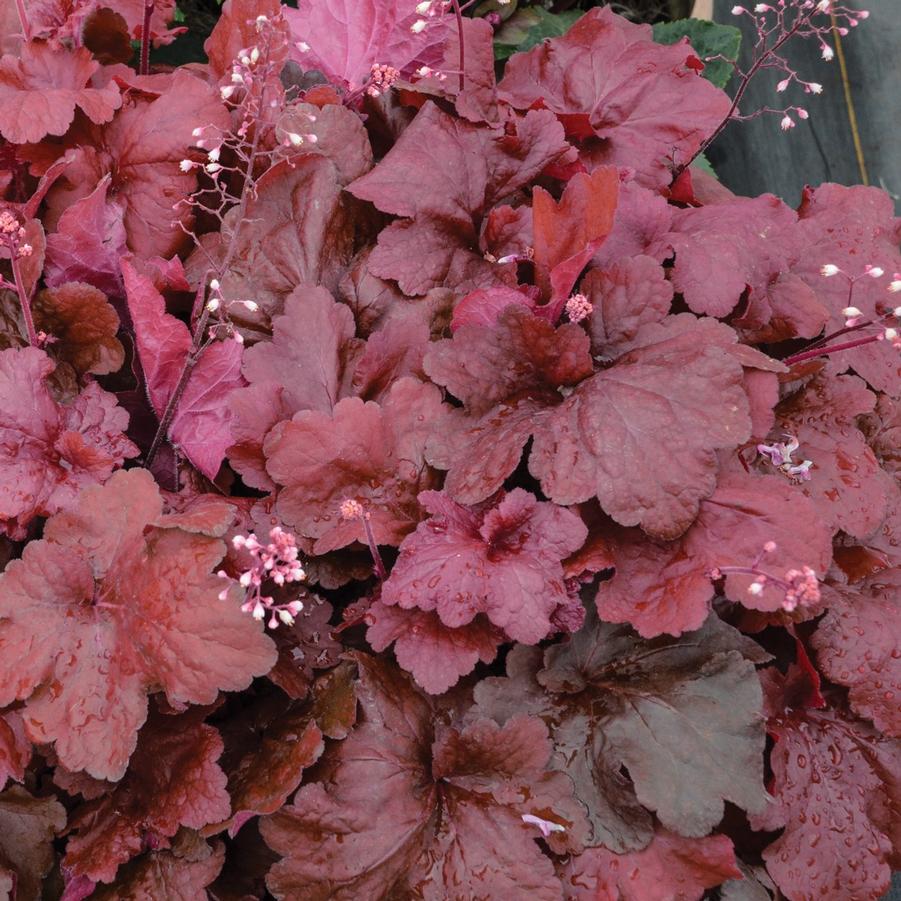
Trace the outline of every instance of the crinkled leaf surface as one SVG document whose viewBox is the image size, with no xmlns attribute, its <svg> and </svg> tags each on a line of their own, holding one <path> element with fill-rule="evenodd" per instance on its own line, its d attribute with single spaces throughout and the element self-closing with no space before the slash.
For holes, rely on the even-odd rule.
<svg viewBox="0 0 901 901">
<path fill-rule="evenodd" d="M 128 424 L 128 414 L 116 404 L 115 397 L 92 382 L 70 405 L 60 405 L 51 396 L 46 380 L 55 367 L 44 352 L 30 348 L 11 348 L 0 353 L 0 472 L 0 523 L 7 534 L 17 537 L 35 516 L 47 516 L 72 503 L 80 488 L 105 481 L 126 458 L 137 456 L 138 450 L 123 434 Z"/>
<path fill-rule="evenodd" d="M 245 689 L 253 676 L 265 674 L 275 661 L 274 645 L 233 601 L 218 601 L 222 583 L 209 573 L 225 551 L 221 541 L 175 528 L 152 528 L 163 510 L 159 492 L 147 470 L 116 473 L 106 486 L 86 489 L 72 508 L 55 516 L 46 524 L 43 540 L 29 543 L 21 560 L 13 562 L 0 577 L 1 705 L 22 699 L 27 732 L 34 742 L 54 743 L 61 762 L 71 770 L 85 770 L 96 778 L 121 779 L 147 713 L 146 692 L 162 689 L 172 703 L 211 703 L 219 690 Z"/>
<path fill-rule="evenodd" d="M 893 567 L 854 586 L 831 586 L 827 595 L 827 613 L 819 622 L 811 641 L 820 670 L 831 680 L 849 688 L 851 707 L 862 717 L 872 720 L 881 731 L 890 736 L 901 737 L 901 710 L 897 701 L 901 696 L 901 658 L 898 639 L 899 605 L 901 601 L 901 570 Z"/>
<path fill-rule="evenodd" d="M 197 829 L 226 818 L 231 809 L 225 774 L 217 763 L 223 749 L 222 739 L 215 728 L 202 722 L 202 712 L 193 711 L 179 716 L 152 715 L 142 729 L 126 775 L 109 793 L 75 811 L 68 827 L 76 833 L 69 839 L 63 865 L 69 877 L 87 877 L 93 881 L 112 882 L 119 867 L 148 847 L 158 849 L 166 847 L 181 826 Z"/>
<path fill-rule="evenodd" d="M 582 545 L 588 532 L 582 521 L 572 512 L 541 501 L 522 489 L 515 489 L 495 503 L 467 509 L 440 492 L 423 493 L 419 501 L 431 515 L 402 543 L 400 556 L 382 590 L 382 603 L 436 612 L 445 625 L 452 628 L 468 625 L 481 613 L 513 639 L 529 644 L 537 643 L 552 631 L 551 621 L 556 608 L 574 604 L 564 584 L 562 560 Z"/>
<path fill-rule="evenodd" d="M 876 899 L 888 888 L 891 872 L 889 861 L 899 802 L 898 770 L 901 764 L 897 743 L 881 736 L 869 726 L 832 709 L 807 708 L 784 694 L 792 679 L 792 669 L 787 680 L 771 668 L 762 674 L 771 714 L 767 728 L 776 741 L 770 758 L 773 775 L 770 791 L 773 796 L 765 812 L 751 819 L 753 828 L 771 830 L 785 827 L 783 833 L 762 852 L 767 868 L 777 885 L 788 895 L 811 895 L 831 901 L 852 897 Z"/>
<path fill-rule="evenodd" d="M 653 338 L 581 384 L 537 426 L 528 467 L 550 499 L 568 505 L 597 496 L 605 512 L 624 525 L 641 525 L 649 534 L 664 538 L 678 537 L 695 518 L 700 501 L 714 491 L 716 464 L 714 448 L 735 447 L 751 434 L 747 398 L 741 386 L 741 367 L 724 349 L 698 339 L 702 330 L 693 335 L 693 328 L 671 337 Z"/>
<path fill-rule="evenodd" d="M 445 489 L 462 503 L 480 502 L 497 490 L 518 464 L 528 436 L 537 428 L 545 409 L 557 406 L 563 398 L 558 389 L 571 387 L 593 373 L 588 337 L 580 327 L 568 323 L 557 329 L 519 303 L 503 310 L 494 324 L 467 324 L 457 329 L 452 340 L 439 341 L 431 347 L 423 363 L 428 376 L 464 403 L 465 415 L 456 416 L 447 429 L 435 430 L 428 443 L 427 458 L 438 467 L 449 470 Z"/>
</svg>

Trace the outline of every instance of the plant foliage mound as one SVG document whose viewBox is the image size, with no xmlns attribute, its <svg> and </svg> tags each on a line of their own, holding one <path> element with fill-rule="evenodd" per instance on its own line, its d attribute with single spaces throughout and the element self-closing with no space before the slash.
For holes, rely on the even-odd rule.
<svg viewBox="0 0 901 901">
<path fill-rule="evenodd" d="M 462 17 L 454 2 L 227 0 L 199 64 L 158 65 L 155 50 L 180 36 L 172 2 L 0 0 L 0 896 L 31 899 L 370 899 L 596 901 L 878 899 L 899 863 L 901 508 L 900 222 L 882 191 L 828 184 L 808 189 L 797 211 L 773 196 L 736 197 L 694 160 L 738 111 L 724 88 L 738 47 L 734 33 L 685 23 L 656 34 L 603 8 L 563 17 L 504 8 Z M 789 3 L 820 41 L 823 4 Z"/>
</svg>

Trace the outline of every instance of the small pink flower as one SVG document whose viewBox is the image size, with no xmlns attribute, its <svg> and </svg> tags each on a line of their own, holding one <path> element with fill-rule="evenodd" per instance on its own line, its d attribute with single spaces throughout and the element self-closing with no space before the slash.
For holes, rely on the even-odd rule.
<svg viewBox="0 0 901 901">
<path fill-rule="evenodd" d="M 354 499 L 346 499 L 340 504 L 339 511 L 343 520 L 350 521 L 364 518 L 365 512 L 360 502 Z"/>
<path fill-rule="evenodd" d="M 791 117 L 787 114 L 785 114 L 780 122 L 780 126 L 783 131 L 787 131 L 795 127 L 796 124 Z"/>
</svg>

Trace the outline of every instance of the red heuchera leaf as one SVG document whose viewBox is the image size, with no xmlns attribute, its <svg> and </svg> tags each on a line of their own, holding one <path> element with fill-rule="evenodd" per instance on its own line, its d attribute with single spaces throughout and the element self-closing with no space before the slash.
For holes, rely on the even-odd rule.
<svg viewBox="0 0 901 901">
<path fill-rule="evenodd" d="M 241 376 L 242 345 L 232 339 L 213 343 L 202 352 L 187 381 L 168 430 L 168 436 L 198 469 L 211 480 L 215 478 L 227 450 L 233 441 L 231 430 L 231 411 L 228 405 L 230 395 L 245 384 Z M 140 359 L 150 400 L 158 417 L 163 417 L 173 393 L 179 384 L 192 343 L 190 332 L 183 322 L 166 313 L 164 300 L 147 277 L 138 273 L 129 261 L 122 260 L 122 271 Z"/>
<path fill-rule="evenodd" d="M 581 272 L 612 230 L 618 195 L 619 178 L 616 169 L 604 167 L 589 175 L 579 172 L 568 182 L 558 204 L 543 188 L 536 187 L 532 194 L 535 269 L 536 279 L 546 301 L 552 304 L 548 313 L 551 321 L 555 321 Z"/>
<path fill-rule="evenodd" d="M 237 210 L 225 218 L 224 232 L 235 235 L 236 248 L 230 270 L 220 278 L 223 296 L 229 300 L 252 299 L 260 305 L 260 314 L 242 316 L 265 327 L 267 319 L 282 313 L 287 296 L 300 285 L 321 285 L 334 292 L 353 253 L 356 232 L 365 233 L 365 218 L 353 207 L 351 198 L 343 193 L 335 165 L 323 156 L 312 153 L 290 158 L 273 166 L 256 182 L 254 199 L 248 204 L 246 218 L 254 224 L 252 228 L 236 223 Z M 220 263 L 227 252 L 227 242 L 219 232 L 206 236 L 188 264 L 188 275 L 192 282 L 203 280 L 212 260 Z"/>
<path fill-rule="evenodd" d="M 426 372 L 433 381 L 443 386 L 464 403 L 466 415 L 457 415 L 447 427 L 433 431 L 426 452 L 432 464 L 449 471 L 445 486 L 449 494 L 462 503 L 477 503 L 494 493 L 517 466 L 528 437 L 537 428 L 542 414 L 562 401 L 558 388 L 574 386 L 593 372 L 588 337 L 580 327 L 569 323 L 557 329 L 521 305 L 512 305 L 502 312 L 493 327 L 473 324 L 458 328 L 452 339 L 434 343 L 423 361 Z"/>
<path fill-rule="evenodd" d="M 368 514 L 377 543 L 397 545 L 421 518 L 417 494 L 435 485 L 438 477 L 426 464 L 423 450 L 431 429 L 440 427 L 446 412 L 437 388 L 406 377 L 395 383 L 381 405 L 349 397 L 338 402 L 331 413 L 312 410 L 298 412 L 291 421 L 279 424 L 268 434 L 264 446 L 268 474 L 283 488 L 279 491 L 276 512 L 298 534 L 315 540 L 314 551 L 318 554 L 344 547 L 355 541 L 366 542 L 362 522 L 342 520 L 338 511 L 344 499 L 358 499 Z"/>
<path fill-rule="evenodd" d="M 371 172 L 351 184 L 348 190 L 359 198 L 371 201 L 379 210 L 412 220 L 394 223 L 380 233 L 378 245 L 370 258 L 369 269 L 378 277 L 394 279 L 406 294 L 421 294 L 443 284 L 467 284 L 470 289 L 503 283 L 505 269 L 488 263 L 472 249 L 478 246 L 479 222 L 493 204 L 530 183 L 548 165 L 567 151 L 562 129 L 547 111 L 532 111 L 516 123 L 516 133 L 472 125 L 449 116 L 428 101 L 382 161 Z M 467 172 L 467 179 L 458 178 L 461 171 Z"/>
<path fill-rule="evenodd" d="M 62 831 L 66 824 L 66 810 L 54 797 L 35 798 L 20 786 L 13 786 L 0 794 L 0 880 L 6 868 L 13 876 L 14 891 L 10 893 L 9 898 L 37 899 L 42 896 L 42 881 L 53 865 L 55 857 L 52 843 L 56 835 Z"/>
<path fill-rule="evenodd" d="M 882 267 L 887 275 L 882 278 L 858 278 L 850 302 L 868 318 L 873 317 L 878 307 L 892 307 L 891 294 L 886 293 L 887 277 L 901 270 L 901 218 L 895 218 L 892 199 L 879 189 L 857 186 L 849 187 L 833 184 L 825 184 L 805 191 L 799 211 L 798 232 L 805 253 L 794 271 L 812 288 L 829 312 L 828 333 L 844 327 L 845 318 L 840 311 L 848 305 L 848 282 L 843 276 L 824 278 L 820 271 L 824 264 L 834 264 L 853 277 L 862 276 L 866 264 Z M 839 372 L 851 367 L 874 388 L 895 397 L 901 396 L 901 380 L 898 373 L 898 351 L 887 341 L 879 341 L 830 356 L 830 360 Z"/>
<path fill-rule="evenodd" d="M 138 450 L 123 434 L 128 424 L 128 414 L 116 404 L 115 397 L 91 382 L 70 405 L 60 405 L 52 397 L 46 381 L 55 367 L 45 353 L 30 347 L 0 351 L 0 530 L 14 538 L 24 537 L 26 527 L 34 517 L 50 515 L 71 504 L 81 488 L 106 480 L 127 458 L 137 456 Z"/>
<path fill-rule="evenodd" d="M 465 325 L 490 327 L 496 325 L 504 309 L 512 305 L 520 305 L 534 312 L 536 307 L 534 299 L 522 290 L 502 286 L 473 291 L 466 295 L 455 305 L 450 327 L 452 334 Z"/>
<path fill-rule="evenodd" d="M 423 65 L 435 67 L 441 62 L 449 28 L 453 20 L 443 15 L 426 19 L 428 27 L 416 33 L 410 27 L 422 17 L 416 11 L 418 0 L 301 0 L 296 10 L 285 10 L 291 29 L 292 57 L 306 69 L 317 69 L 323 72 L 330 80 L 349 91 L 355 91 L 368 82 L 372 65 L 385 65 L 395 68 L 405 77 L 412 75 L 415 69 Z"/>
<path fill-rule="evenodd" d="M 762 675 L 771 715 L 767 727 L 775 742 L 770 758 L 772 773 L 771 800 L 764 813 L 751 818 L 752 828 L 770 830 L 786 827 L 784 833 L 762 852 L 768 871 L 780 889 L 789 896 L 814 897 L 835 901 L 851 897 L 876 901 L 888 887 L 891 875 L 889 862 L 897 826 L 892 820 L 900 802 L 897 775 L 901 766 L 897 743 L 882 737 L 866 724 L 831 709 L 806 709 L 784 691 L 794 682 L 810 681 L 810 676 L 801 678 L 793 665 L 786 678 L 770 667 Z"/>
<path fill-rule="evenodd" d="M 654 43 L 650 26 L 633 24 L 606 8 L 589 10 L 564 36 L 544 41 L 528 52 L 514 55 L 507 63 L 503 80 L 499 84 L 500 97 L 521 110 L 539 102 L 556 112 L 570 136 L 585 141 L 581 158 L 591 166 L 610 164 L 635 169 L 637 181 L 654 189 L 670 184 L 673 161 L 690 159 L 703 141 L 728 114 L 730 99 L 687 64 L 695 57 L 689 44 L 665 46 Z"/>
<path fill-rule="evenodd" d="M 599 615 L 608 622 L 630 623 L 641 636 L 648 638 L 663 634 L 679 635 L 700 628 L 709 614 L 714 591 L 702 560 L 688 552 L 684 539 L 666 543 L 649 538 L 640 529 L 624 529 L 617 527 L 608 532 L 608 546 L 611 551 L 615 573 L 612 579 L 599 584 L 596 602 Z"/>
<path fill-rule="evenodd" d="M 594 610 L 589 608 L 584 628 L 569 640 L 542 651 L 518 646 L 507 657 L 508 677 L 484 679 L 475 686 L 476 709 L 501 723 L 524 713 L 540 716 L 549 726 L 556 751 L 551 765 L 570 776 L 594 830 L 590 845 L 602 844 L 618 852 L 641 849 L 651 841 L 653 830 L 649 807 L 666 827 L 689 837 L 703 837 L 721 820 L 725 799 L 751 810 L 760 810 L 765 801 L 761 759 L 764 737 L 760 714 L 761 697 L 753 666 L 742 654 L 756 660 L 767 659 L 758 646 L 712 616 L 700 631 L 679 639 L 660 638 L 650 642 L 639 640 L 628 628 L 600 623 Z"/>
<path fill-rule="evenodd" d="M 888 497 L 894 486 L 891 476 L 883 471 L 855 423 L 857 416 L 871 412 L 877 400 L 860 379 L 853 376 L 826 377 L 821 375 L 779 406 L 776 441 L 784 441 L 783 434 L 791 434 L 800 441 L 799 455 L 814 462 L 809 481 L 801 484 L 802 489 L 814 502 L 819 519 L 852 536 L 863 539 L 872 534 L 885 518 Z"/>
<path fill-rule="evenodd" d="M 385 651 L 393 642 L 395 656 L 399 665 L 411 674 L 419 685 L 430 694 L 441 694 L 456 684 L 461 677 L 470 673 L 479 661 L 490 663 L 495 659 L 498 647 L 505 641 L 505 635 L 483 615 L 477 615 L 471 622 L 456 628 L 446 626 L 435 610 L 406 609 L 376 601 L 368 609 L 366 619 L 370 623 L 365 637 L 374 651 Z"/>
<path fill-rule="evenodd" d="M 756 293 L 765 295 L 773 279 L 788 268 L 796 247 L 796 213 L 772 194 L 756 198 L 736 198 L 733 202 L 675 211 L 669 241 L 677 257 L 671 275 L 675 289 L 682 294 L 689 308 L 696 313 L 722 317 L 731 312 L 749 286 L 751 295 L 750 303 L 756 302 Z M 809 338 L 818 333 L 825 319 L 824 309 L 818 327 Z"/>
<path fill-rule="evenodd" d="M 659 193 L 643 187 L 634 180 L 625 179 L 620 185 L 613 229 L 595 256 L 594 264 L 603 270 L 627 257 L 642 255 L 650 256 L 658 262 L 662 262 L 672 255 L 668 238 L 675 210 Z"/>
<path fill-rule="evenodd" d="M 164 79 L 158 95 L 130 91 L 120 112 L 108 126 L 96 129 L 78 150 L 77 157 L 48 195 L 51 222 L 56 222 L 67 207 L 90 194 L 107 173 L 112 179 L 107 202 L 120 207 L 130 250 L 144 258 L 156 256 L 168 258 L 189 244 L 185 230 L 194 222 L 190 207 L 183 203 L 173 210 L 173 204 L 191 193 L 198 186 L 196 173 L 182 171 L 179 166 L 197 140 L 192 135 L 193 129 L 202 125 L 225 130 L 229 124 L 228 115 L 213 87 L 182 68 L 171 75 L 151 77 Z M 115 210 L 105 214 L 113 220 L 120 214 Z"/>
<path fill-rule="evenodd" d="M 334 748 L 326 781 L 302 787 L 291 804 L 260 824 L 265 841 L 284 858 L 272 868 L 266 884 L 278 900 L 312 892 L 341 901 L 424 889 L 428 900 L 457 896 L 465 885 L 465 895 L 505 898 L 526 892 L 530 898 L 557 901 L 561 890 L 550 862 L 535 842 L 538 831 L 522 822 L 523 813 L 548 818 L 570 830 L 580 826 L 566 779 L 543 773 L 550 752 L 545 725 L 529 717 L 518 717 L 503 728 L 484 720 L 436 729 L 434 704 L 416 690 L 407 677 L 385 663 L 359 654 L 360 678 L 358 693 L 364 718 L 347 739 Z M 560 851 L 567 846 L 559 833 L 550 841 Z"/>
<path fill-rule="evenodd" d="M 300 410 L 315 410 L 329 414 L 340 398 L 348 394 L 353 361 L 362 343 L 354 338 L 355 329 L 353 315 L 347 306 L 335 302 L 330 293 L 321 287 L 300 287 L 285 299 L 284 314 L 273 318 L 273 340 L 259 343 L 245 350 L 242 371 L 250 387 L 235 390 L 228 399 L 234 415 L 231 428 L 235 446 L 229 450 L 229 459 L 248 484 L 260 488 L 272 487 L 265 473 L 262 445 L 268 431 L 279 422 L 288 419 Z"/>
<path fill-rule="evenodd" d="M 119 316 L 102 292 L 87 283 L 69 282 L 55 288 L 45 289 L 38 294 L 32 305 L 36 327 L 57 339 L 48 345 L 49 351 L 56 360 L 70 365 L 79 376 L 89 373 L 100 375 L 117 372 L 123 364 L 125 357 L 124 348 L 116 336 L 120 325 Z"/>
<path fill-rule="evenodd" d="M 245 689 L 253 676 L 265 674 L 276 659 L 272 643 L 234 601 L 217 600 L 223 584 L 209 573 L 223 556 L 223 542 L 174 528 L 152 528 L 162 513 L 162 502 L 152 476 L 143 470 L 116 473 L 104 487 L 85 488 L 72 508 L 48 520 L 42 540 L 29 542 L 21 559 L 11 563 L 0 577 L 0 706 L 17 699 L 25 702 L 23 716 L 31 740 L 55 744 L 61 762 L 72 771 L 84 769 L 97 778 L 118 779 L 122 776 L 147 713 L 146 692 L 162 689 L 172 704 L 213 702 L 218 690 Z"/>
<path fill-rule="evenodd" d="M 898 653 L 899 604 L 901 597 L 901 570 L 893 568 L 880 573 L 853 587 L 834 585 L 828 587 L 826 596 L 828 608 L 811 639 L 819 667 L 830 680 L 848 687 L 851 706 L 857 714 L 871 720 L 887 736 L 901 737 L 901 709 L 897 700 L 901 697 L 901 658 Z"/>
<path fill-rule="evenodd" d="M 194 901 L 205 896 L 205 890 L 218 876 L 225 860 L 225 848 L 219 844 L 214 851 L 204 844 L 205 850 L 188 855 L 164 851 L 153 852 L 146 854 L 120 869 L 115 885 L 108 887 L 101 885 L 96 887 L 90 897 L 96 901 L 119 901 L 123 898 L 148 899 L 164 898 L 168 901 Z"/>
<path fill-rule="evenodd" d="M 664 269 L 651 256 L 640 255 L 622 259 L 603 269 L 592 269 L 582 280 L 579 290 L 586 295 L 593 307 L 588 323 L 593 355 L 607 361 L 613 360 L 629 347 L 643 325 L 661 321 L 669 311 L 673 296 L 673 285 L 667 280 Z"/>
<path fill-rule="evenodd" d="M 673 337 L 650 330 L 643 346 L 639 332 L 637 348 L 581 384 L 536 428 L 529 469 L 541 481 L 543 493 L 559 504 L 572 504 L 597 496 L 603 509 L 621 525 L 641 525 L 650 535 L 671 539 L 684 532 L 696 515 L 700 501 L 715 487 L 716 448 L 736 447 L 751 434 L 747 398 L 743 390 L 741 367 L 727 351 L 706 339 L 707 330 L 701 322 Z"/>
<path fill-rule="evenodd" d="M 112 176 L 106 175 L 93 191 L 64 211 L 58 222 L 56 231 L 47 236 L 46 261 L 44 276 L 46 285 L 51 288 L 59 287 L 68 282 L 84 282 L 111 296 L 122 296 L 123 288 L 119 261 L 126 252 L 126 232 L 123 220 L 123 207 L 105 202 Z"/>
<path fill-rule="evenodd" d="M 440 492 L 427 492 L 420 496 L 420 502 L 430 515 L 402 544 L 399 557 L 382 589 L 381 599 L 384 604 L 436 612 L 444 624 L 452 628 L 468 625 L 481 613 L 514 640 L 533 645 L 554 631 L 552 621 L 557 608 L 581 604 L 570 596 L 564 584 L 562 560 L 582 546 L 588 532 L 582 520 L 570 511 L 539 501 L 523 489 L 515 489 L 495 503 L 467 509 Z"/>
<path fill-rule="evenodd" d="M 780 477 L 751 475 L 738 470 L 721 473 L 714 494 L 701 502 L 696 522 L 679 541 L 664 544 L 642 536 L 638 530 L 612 531 L 608 539 L 616 570 L 613 579 L 600 584 L 596 601 L 600 615 L 610 622 L 629 622 L 644 638 L 666 633 L 677 635 L 698 628 L 706 618 L 713 592 L 707 571 L 722 566 L 750 567 L 768 540 L 776 543 L 776 549 L 764 557 L 763 570 L 781 579 L 787 570 L 811 566 L 823 577 L 831 564 L 831 534 L 799 489 Z M 757 596 L 747 592 L 754 576 L 729 574 L 726 581 L 726 594 L 732 599 L 756 610 L 773 611 L 781 609 L 785 593 L 770 584 Z"/>
<path fill-rule="evenodd" d="M 20 782 L 24 781 L 26 768 L 30 761 L 32 753 L 32 746 L 25 733 L 24 725 L 21 715 L 16 711 L 11 711 L 0 715 L 0 789 L 4 788 L 10 779 Z"/>
<path fill-rule="evenodd" d="M 204 710 L 175 716 L 154 713 L 142 729 L 126 775 L 109 793 L 75 811 L 69 823 L 70 837 L 62 864 L 69 878 L 86 877 L 93 881 L 112 882 L 120 866 L 147 848 L 164 849 L 181 826 L 197 829 L 228 817 L 231 809 L 225 774 L 217 762 L 223 750 L 223 743 L 217 729 L 202 722 Z"/>
<path fill-rule="evenodd" d="M 567 901 L 670 901 L 677 898 L 681 901 L 700 901 L 705 889 L 713 888 L 728 879 L 743 878 L 737 866 L 731 840 L 724 835 L 713 835 L 703 838 L 688 839 L 658 827 L 649 846 L 640 851 L 619 855 L 602 848 L 592 848 L 569 860 L 562 868 L 561 876 Z"/>
<path fill-rule="evenodd" d="M 13 144 L 36 143 L 48 135 L 63 135 L 72 123 L 78 106 L 93 123 L 108 123 L 122 103 L 119 87 L 112 80 L 101 88 L 88 87 L 91 77 L 100 68 L 87 49 L 80 47 L 71 50 L 55 49 L 44 43 L 30 42 L 22 45 L 18 57 L 7 55 L 0 59 L 0 135 Z"/>
<path fill-rule="evenodd" d="M 307 714 L 288 712 L 271 725 L 261 736 L 255 753 L 245 755 L 229 775 L 228 787 L 232 800 L 233 814 L 228 823 L 229 835 L 233 837 L 252 816 L 277 812 L 299 785 L 304 771 L 318 759 L 324 748 L 323 733 Z"/>
</svg>

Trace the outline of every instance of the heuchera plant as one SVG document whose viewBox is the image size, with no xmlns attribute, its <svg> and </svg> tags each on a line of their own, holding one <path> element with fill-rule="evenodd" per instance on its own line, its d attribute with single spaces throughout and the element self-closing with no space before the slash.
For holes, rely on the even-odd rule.
<svg viewBox="0 0 901 901">
<path fill-rule="evenodd" d="M 665 44 L 609 9 L 534 19 L 552 35 L 510 55 L 514 5 L 407 0 L 226 0 L 201 62 L 167 68 L 151 52 L 179 36 L 168 0 L 0 0 L 0 895 L 14 899 L 348 899 L 603 901 L 877 900 L 901 862 L 901 635 L 901 223 L 883 191 L 827 184 L 807 189 L 797 210 L 773 196 L 737 197 L 692 161 L 733 121 L 775 111 L 788 131 L 808 108 L 745 109 L 745 87 L 761 68 L 781 71 L 778 91 L 821 92 L 789 63 L 793 39 L 814 39 L 828 61 L 835 29 L 843 35 L 866 14 L 829 0 L 779 0 L 733 11 L 754 20 L 758 41 L 730 96 L 721 88 L 735 58 L 701 46 L 736 46 L 681 22 Z"/>
</svg>

